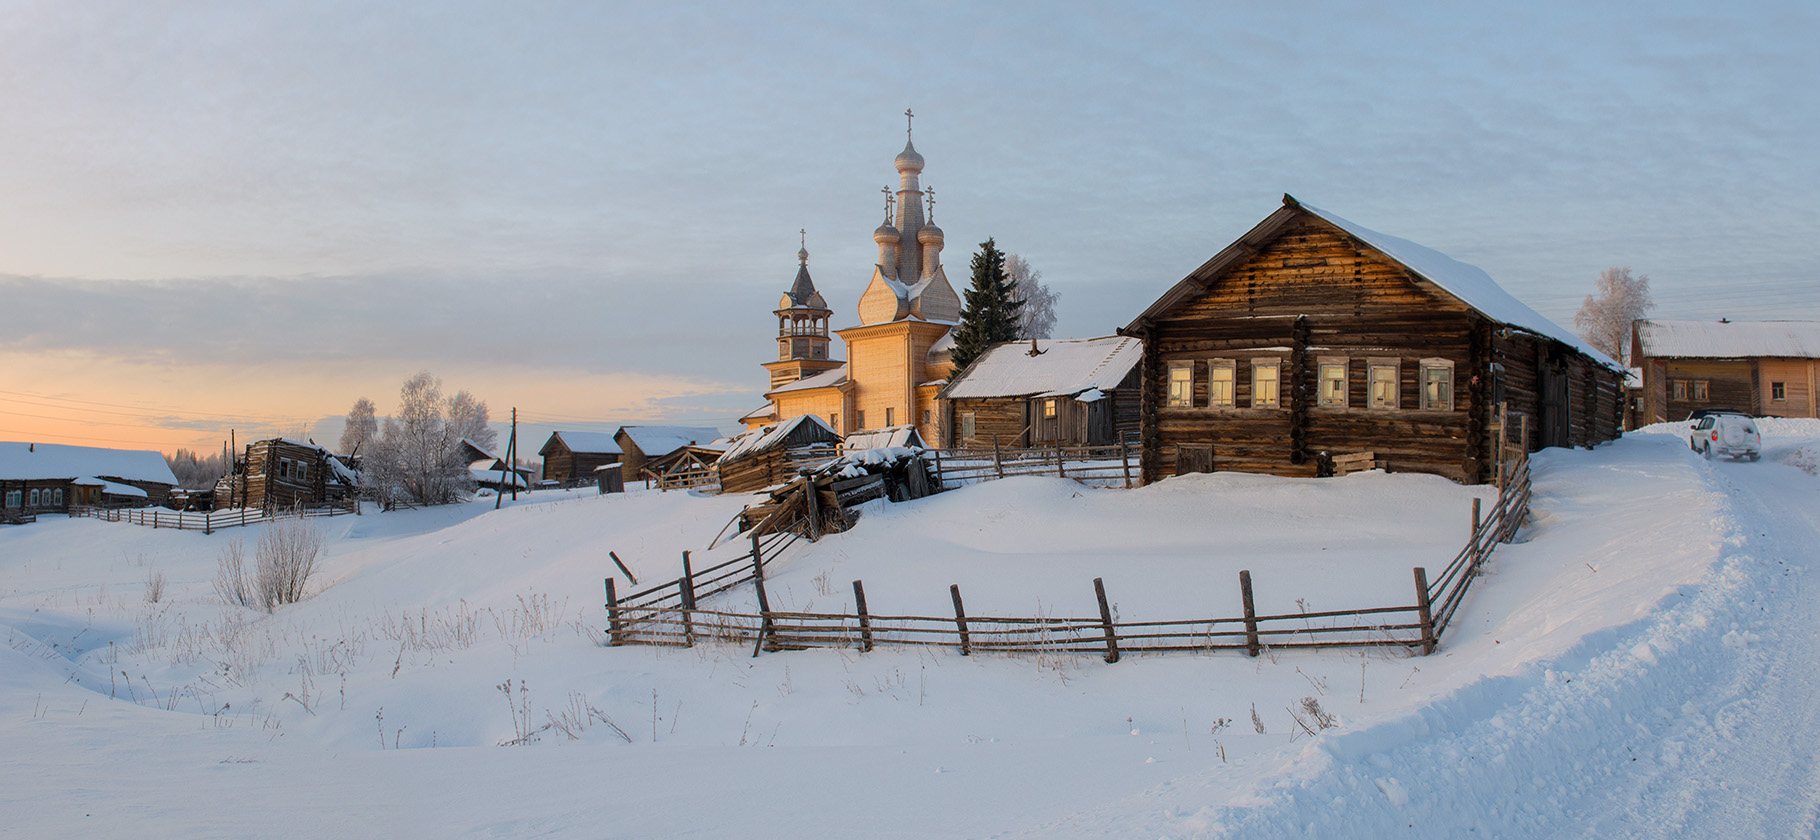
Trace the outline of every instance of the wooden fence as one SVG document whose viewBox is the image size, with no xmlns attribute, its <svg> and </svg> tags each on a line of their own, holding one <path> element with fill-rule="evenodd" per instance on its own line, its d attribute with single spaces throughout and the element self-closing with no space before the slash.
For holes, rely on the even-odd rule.
<svg viewBox="0 0 1820 840">
<path fill-rule="evenodd" d="M 1137 474 L 1137 450 L 1128 443 L 1106 445 L 1063 445 L 1018 449 L 929 450 L 926 456 L 932 458 L 944 489 L 1015 475 L 1053 475 L 1099 486 L 1133 487 Z"/>
<path fill-rule="evenodd" d="M 950 616 L 873 614 L 868 609 L 863 581 L 853 581 L 855 612 L 841 614 L 771 611 L 765 587 L 763 566 L 795 538 L 787 532 L 774 535 L 768 546 L 756 537 L 747 555 L 698 572 L 691 570 L 685 553 L 684 577 L 616 600 L 613 580 L 607 580 L 608 644 L 694 645 L 699 642 L 753 643 L 754 652 L 829 647 L 870 650 L 879 645 L 957 647 L 964 656 L 976 651 L 1051 654 L 1094 654 L 1116 663 L 1122 653 L 1244 651 L 1254 657 L 1267 650 L 1397 646 L 1431 654 L 1495 546 L 1512 538 L 1528 510 L 1531 496 L 1528 460 L 1521 456 L 1503 471 L 1503 490 L 1488 516 L 1474 499 L 1471 537 L 1454 559 L 1431 581 L 1425 567 L 1412 568 L 1412 602 L 1390 606 L 1261 616 L 1255 612 L 1251 571 L 1239 572 L 1240 616 L 1151 621 L 1115 621 L 1102 579 L 1092 581 L 1100 615 L 1085 617 L 967 616 L 959 585 L 949 587 L 954 613 Z M 749 582 L 755 586 L 759 610 L 754 613 L 699 608 L 698 599 Z"/>
<path fill-rule="evenodd" d="M 203 531 L 206 535 L 228 527 L 242 527 L 282 518 L 297 517 L 310 518 L 361 514 L 358 499 L 348 499 L 340 503 L 314 507 L 286 508 L 270 511 L 253 508 L 244 508 L 204 512 L 174 511 L 161 508 L 104 508 L 85 506 L 71 506 L 69 514 L 71 518 L 85 517 L 114 522 L 124 522 L 155 528 Z"/>
</svg>

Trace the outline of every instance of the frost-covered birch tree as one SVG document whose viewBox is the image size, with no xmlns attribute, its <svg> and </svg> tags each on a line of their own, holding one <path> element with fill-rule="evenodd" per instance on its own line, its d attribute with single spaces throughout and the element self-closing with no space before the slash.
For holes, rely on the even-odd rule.
<svg viewBox="0 0 1820 840">
<path fill-rule="evenodd" d="M 367 454 L 359 451 L 376 437 L 379 429 L 376 417 L 376 407 L 370 399 L 362 397 L 356 400 L 346 417 L 346 423 L 339 442 L 339 454 L 350 456 Z"/>
<path fill-rule="evenodd" d="M 1042 282 L 1042 273 L 1018 254 L 1006 254 L 1005 263 L 1006 272 L 1012 283 L 1012 296 L 1025 302 L 1018 313 L 1016 339 L 1051 338 L 1056 321 L 1055 305 L 1061 296 Z"/>
<path fill-rule="evenodd" d="M 1654 306 L 1647 275 L 1633 275 L 1629 266 L 1607 268 L 1601 273 L 1595 294 L 1586 297 L 1574 320 L 1576 331 L 1594 347 L 1622 363 L 1625 359 L 1633 322 L 1645 316 Z"/>
</svg>

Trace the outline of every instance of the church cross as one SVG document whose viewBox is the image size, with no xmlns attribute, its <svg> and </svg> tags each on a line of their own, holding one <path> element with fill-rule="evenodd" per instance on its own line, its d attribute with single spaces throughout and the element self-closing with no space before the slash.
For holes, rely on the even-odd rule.
<svg viewBox="0 0 1820 840">
<path fill-rule="evenodd" d="M 928 220 L 932 225 L 934 222 L 933 209 L 936 201 L 932 186 L 925 186 L 924 189 L 926 196 L 928 211 Z"/>
<path fill-rule="evenodd" d="M 906 133 L 908 137 L 911 133 L 911 129 L 913 124 L 913 113 L 911 109 L 907 108 L 905 112 L 907 120 L 907 124 Z"/>
</svg>

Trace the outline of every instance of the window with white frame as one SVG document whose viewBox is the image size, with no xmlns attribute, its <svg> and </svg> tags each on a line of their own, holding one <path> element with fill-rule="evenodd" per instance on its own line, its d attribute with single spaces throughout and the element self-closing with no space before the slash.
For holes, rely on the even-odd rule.
<svg viewBox="0 0 1820 840">
<path fill-rule="evenodd" d="M 1229 359 L 1214 359 L 1209 362 L 1209 407 L 1234 407 L 1234 389 L 1236 365 L 1234 361 Z"/>
<path fill-rule="evenodd" d="M 1368 407 L 1374 409 L 1398 409 L 1398 396 L 1400 360 L 1392 359 L 1369 359 L 1367 365 Z"/>
<path fill-rule="evenodd" d="M 1325 407 L 1348 407 L 1348 360 L 1343 358 L 1321 358 L 1318 362 L 1318 405 Z"/>
<path fill-rule="evenodd" d="M 17 508 L 22 507 L 23 495 L 23 491 L 17 490 L 10 490 L 6 492 L 5 501 L 5 506 L 11 508 Z"/>
<path fill-rule="evenodd" d="M 1436 358 L 1422 360 L 1419 367 L 1421 387 L 1420 398 L 1420 408 L 1427 410 L 1453 410 L 1453 397 L 1454 363 L 1450 360 Z"/>
<path fill-rule="evenodd" d="M 960 438 L 972 438 L 976 436 L 976 414 L 973 412 L 962 412 L 960 415 Z"/>
<path fill-rule="evenodd" d="M 40 490 L 36 488 L 30 489 L 29 504 L 32 507 L 36 507 L 40 505 Z"/>
<path fill-rule="evenodd" d="M 1252 365 L 1252 400 L 1251 404 L 1253 408 L 1280 408 L 1280 360 L 1271 360 L 1253 360 Z"/>
<path fill-rule="evenodd" d="M 1193 407 L 1193 376 L 1191 363 L 1171 363 L 1168 373 L 1168 384 L 1167 405 L 1171 407 Z"/>
<path fill-rule="evenodd" d="M 51 491 L 53 497 L 51 504 L 54 506 L 61 506 L 64 500 L 63 498 L 64 492 L 62 488 L 55 488 Z"/>
</svg>

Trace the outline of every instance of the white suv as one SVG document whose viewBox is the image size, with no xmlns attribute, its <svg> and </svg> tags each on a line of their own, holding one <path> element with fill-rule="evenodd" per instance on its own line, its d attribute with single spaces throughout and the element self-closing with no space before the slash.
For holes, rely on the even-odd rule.
<svg viewBox="0 0 1820 840">
<path fill-rule="evenodd" d="M 1690 447 L 1707 458 L 1722 455 L 1738 459 L 1759 460 L 1761 451 L 1761 439 L 1753 417 L 1736 414 L 1721 414 L 1716 413 L 1704 416 L 1695 421 L 1690 434 Z"/>
</svg>

